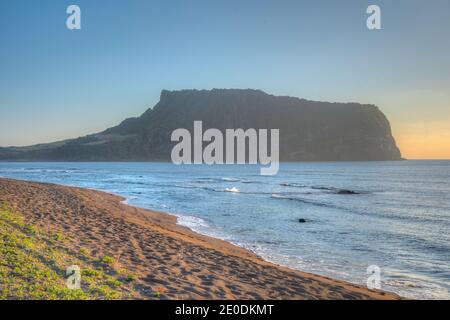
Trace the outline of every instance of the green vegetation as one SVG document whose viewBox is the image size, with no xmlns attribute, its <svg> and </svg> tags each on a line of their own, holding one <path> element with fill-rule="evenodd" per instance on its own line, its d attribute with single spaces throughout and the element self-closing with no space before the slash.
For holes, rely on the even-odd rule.
<svg viewBox="0 0 450 320">
<path fill-rule="evenodd" d="M 0 202 L 0 299 L 43 299 L 47 300 L 62 299 L 125 299 L 130 297 L 132 289 L 125 283 L 118 280 L 119 274 L 112 269 L 108 269 L 104 265 L 110 266 L 115 260 L 105 255 L 101 260 L 104 266 L 99 266 L 98 260 L 87 256 L 87 251 L 73 250 L 64 242 L 65 236 L 59 233 L 55 234 L 46 232 L 29 223 L 25 222 L 23 216 L 12 207 Z M 80 266 L 81 272 L 81 289 L 69 289 L 66 284 L 66 268 L 72 265 Z"/>
<path fill-rule="evenodd" d="M 117 268 L 117 272 L 119 275 L 123 275 L 127 273 L 127 270 L 124 268 L 119 268 L 118 270 Z"/>
<path fill-rule="evenodd" d="M 114 263 L 114 259 L 112 257 L 108 256 L 103 256 L 100 260 L 101 263 L 105 265 L 113 265 Z"/>
<path fill-rule="evenodd" d="M 128 274 L 125 279 L 125 281 L 130 282 L 132 282 L 136 280 L 136 276 L 131 274 Z"/>
<path fill-rule="evenodd" d="M 63 235 L 61 233 L 57 233 L 53 235 L 53 239 L 56 241 L 62 241 L 63 239 Z"/>
<path fill-rule="evenodd" d="M 114 288 L 119 287 L 122 285 L 122 282 L 114 278 L 110 278 L 107 280 L 107 284 L 112 287 Z"/>
</svg>

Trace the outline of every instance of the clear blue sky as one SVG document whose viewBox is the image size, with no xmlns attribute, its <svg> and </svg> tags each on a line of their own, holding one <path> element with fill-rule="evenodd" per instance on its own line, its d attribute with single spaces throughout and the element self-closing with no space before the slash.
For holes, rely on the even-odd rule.
<svg viewBox="0 0 450 320">
<path fill-rule="evenodd" d="M 435 153 L 433 157 L 444 157 L 445 151 L 450 155 L 450 0 L 417 1 L 399 0 L 393 1 L 371 0 L 316 1 L 214 0 L 147 1 L 143 0 L 38 0 L 2 0 L 0 12 L 0 146 L 21 145 L 52 141 L 92 133 L 116 124 L 126 117 L 139 115 L 158 101 L 161 89 L 257 88 L 276 95 L 291 95 L 315 100 L 338 101 L 352 101 L 377 104 L 389 117 L 400 146 L 409 152 Z M 382 10 L 382 30 L 370 31 L 366 28 L 366 9 L 369 4 L 378 4 Z M 71 4 L 80 5 L 82 13 L 82 30 L 72 31 L 66 29 L 66 7 Z M 416 142 L 423 135 L 434 141 L 440 137 L 444 145 L 433 151 L 427 141 Z M 424 150 L 413 151 L 412 144 L 421 144 Z"/>
</svg>

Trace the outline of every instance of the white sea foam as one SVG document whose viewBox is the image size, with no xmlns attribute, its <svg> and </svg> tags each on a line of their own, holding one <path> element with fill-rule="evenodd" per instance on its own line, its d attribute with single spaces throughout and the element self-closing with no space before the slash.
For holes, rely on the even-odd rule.
<svg viewBox="0 0 450 320">
<path fill-rule="evenodd" d="M 122 204 L 129 205 L 131 201 L 137 198 L 136 196 L 127 196 L 129 197 L 125 197 L 125 199 L 121 201 Z"/>
<path fill-rule="evenodd" d="M 200 228 L 208 228 L 210 227 L 208 223 L 204 220 L 200 218 L 192 216 L 182 215 L 177 215 L 177 223 L 181 225 L 189 228 L 195 231 L 199 229 Z"/>
<path fill-rule="evenodd" d="M 235 178 L 227 177 L 223 177 L 222 179 L 223 181 L 232 182 L 236 182 L 240 181 L 239 179 Z"/>
</svg>

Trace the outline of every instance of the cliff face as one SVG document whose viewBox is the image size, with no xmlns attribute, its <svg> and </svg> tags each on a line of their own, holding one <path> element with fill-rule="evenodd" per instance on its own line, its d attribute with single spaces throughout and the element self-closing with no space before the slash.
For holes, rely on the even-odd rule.
<svg viewBox="0 0 450 320">
<path fill-rule="evenodd" d="M 192 131 L 194 120 L 203 120 L 203 129 L 216 128 L 221 130 L 242 128 L 269 129 L 280 129 L 280 159 L 287 161 L 328 161 L 361 160 L 400 160 L 401 156 L 391 132 L 390 124 L 384 115 L 376 106 L 351 103 L 336 103 L 316 102 L 290 97 L 281 97 L 273 96 L 257 90 L 214 89 L 210 91 L 202 90 L 162 91 L 160 100 L 153 109 L 148 110 L 138 118 L 127 119 L 117 126 L 100 133 L 66 141 L 20 148 L 0 148 L 0 160 L 19 160 L 98 161 L 127 161 L 170 160 L 170 153 L 175 143 L 171 142 L 170 137 L 173 130 L 179 128 L 185 128 Z"/>
</svg>

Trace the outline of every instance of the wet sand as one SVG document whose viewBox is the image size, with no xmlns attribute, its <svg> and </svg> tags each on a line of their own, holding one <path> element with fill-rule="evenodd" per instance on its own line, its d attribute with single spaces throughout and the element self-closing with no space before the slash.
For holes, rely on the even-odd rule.
<svg viewBox="0 0 450 320">
<path fill-rule="evenodd" d="M 224 241 L 201 235 L 176 224 L 176 217 L 169 214 L 137 208 L 121 203 L 124 199 L 118 196 L 98 191 L 51 184 L 37 183 L 0 178 L 0 200 L 16 206 L 29 223 L 33 223 L 46 230 L 64 233 L 70 240 L 69 244 L 73 250 L 87 249 L 92 256 L 100 258 L 107 255 L 115 259 L 118 268 L 125 268 L 136 275 L 133 298 L 140 299 L 152 298 L 154 292 L 160 292 L 162 298 L 173 299 L 399 299 L 397 295 L 385 292 L 369 290 L 364 287 L 279 266 L 265 261 L 253 253 Z"/>
</svg>

